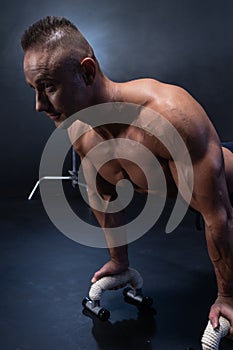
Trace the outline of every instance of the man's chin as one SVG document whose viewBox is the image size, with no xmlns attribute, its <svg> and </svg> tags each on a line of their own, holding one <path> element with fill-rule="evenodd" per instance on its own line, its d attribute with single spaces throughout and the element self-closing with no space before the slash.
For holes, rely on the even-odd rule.
<svg viewBox="0 0 233 350">
<path fill-rule="evenodd" d="M 54 123 L 57 128 L 61 127 L 61 126 L 63 122 L 64 121 L 54 121 Z"/>
<path fill-rule="evenodd" d="M 70 122 L 68 117 L 64 118 L 59 118 L 58 120 L 54 120 L 54 123 L 57 129 L 58 128 L 66 129 L 70 126 Z"/>
<path fill-rule="evenodd" d="M 59 118 L 53 120 L 56 127 L 58 128 L 62 128 L 67 129 L 73 122 L 74 121 L 73 118 L 69 118 L 76 115 L 79 111 L 78 109 L 76 112 L 66 115 L 60 115 Z"/>
</svg>

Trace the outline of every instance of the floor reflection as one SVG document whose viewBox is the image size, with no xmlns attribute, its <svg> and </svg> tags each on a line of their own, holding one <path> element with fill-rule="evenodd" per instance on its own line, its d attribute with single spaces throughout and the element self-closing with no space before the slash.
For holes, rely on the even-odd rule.
<svg viewBox="0 0 233 350">
<path fill-rule="evenodd" d="M 154 337 L 156 333 L 156 322 L 155 317 L 156 311 L 152 308 L 140 308 L 139 306 L 137 317 L 136 319 L 126 319 L 113 323 L 109 321 L 103 322 L 101 321 L 87 309 L 83 309 L 83 314 L 91 318 L 93 323 L 92 333 L 97 343 L 100 350 L 113 350 L 117 349 L 126 350 L 134 350 L 138 349 L 145 350 L 151 350 L 153 349 L 151 341 Z"/>
</svg>

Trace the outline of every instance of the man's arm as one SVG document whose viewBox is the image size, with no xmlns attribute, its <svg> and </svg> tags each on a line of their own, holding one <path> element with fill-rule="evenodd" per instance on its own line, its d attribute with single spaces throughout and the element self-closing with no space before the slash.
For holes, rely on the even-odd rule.
<svg viewBox="0 0 233 350">
<path fill-rule="evenodd" d="M 97 176 L 93 166 L 90 161 L 86 158 L 83 167 L 84 176 L 88 185 L 88 194 L 89 204 L 96 218 L 104 232 L 110 255 L 110 261 L 103 265 L 104 266 L 93 275 L 92 282 L 94 283 L 103 276 L 116 274 L 124 271 L 129 267 L 128 252 L 126 238 L 126 233 L 124 227 L 125 220 L 124 219 L 124 211 L 119 211 L 115 213 L 108 213 L 108 207 L 110 202 L 116 199 L 117 195 L 115 188 L 115 186 L 106 181 L 98 173 Z M 118 227 L 117 233 L 113 233 L 111 229 Z M 96 188 L 93 184 L 93 181 L 96 181 Z M 102 210 L 95 210 L 96 207 Z M 96 191 L 97 188 L 98 194 Z"/>
<path fill-rule="evenodd" d="M 90 150 L 104 140 L 88 125 L 78 120 L 76 120 L 68 129 L 68 136 L 75 150 L 80 157 L 82 161 L 83 174 L 85 178 L 88 188 L 88 196 L 89 204 L 96 218 L 104 232 L 106 241 L 110 255 L 110 260 L 99 270 L 95 273 L 92 279 L 92 283 L 104 276 L 116 274 L 124 271 L 129 267 L 128 252 L 126 241 L 126 234 L 124 230 L 124 212 L 120 211 L 113 214 L 107 213 L 109 203 L 117 197 L 115 186 L 102 178 L 97 172 L 92 161 L 87 157 Z M 118 237 L 114 236 L 111 229 L 119 226 L 123 226 L 117 230 Z M 84 133 L 82 137 L 79 137 L 80 133 Z M 93 209 L 96 207 L 100 208 L 101 210 Z M 120 246 L 116 243 L 120 241 Z"/>
<path fill-rule="evenodd" d="M 218 320 L 220 315 L 224 316 L 231 322 L 231 334 L 233 334 L 233 211 L 230 202 L 225 177 L 224 166 L 221 149 L 217 147 L 216 143 L 210 143 L 205 157 L 194 165 L 194 173 L 197 174 L 196 178 L 192 204 L 202 213 L 205 223 L 205 229 L 207 244 L 209 255 L 214 267 L 217 281 L 218 291 L 218 297 L 210 312 L 209 317 L 214 328 L 220 324 Z"/>
<path fill-rule="evenodd" d="M 192 199 L 190 205 L 202 214 L 205 224 L 205 231 L 209 255 L 214 267 L 218 286 L 218 296 L 214 304 L 211 309 L 209 317 L 215 329 L 219 324 L 219 316 L 221 315 L 227 318 L 231 324 L 231 334 L 233 334 L 233 211 L 230 202 L 226 183 L 223 158 L 221 148 L 217 137 L 214 135 L 207 139 L 205 149 L 198 149 L 198 145 L 193 145 L 195 150 L 194 154 L 190 152 L 193 159 L 194 185 Z M 174 164 L 169 164 L 175 179 L 176 175 Z M 179 187 L 182 193 L 182 187 L 180 184 Z"/>
<path fill-rule="evenodd" d="M 202 214 L 205 224 L 205 231 L 209 255 L 214 267 L 218 288 L 218 296 L 210 312 L 209 317 L 213 326 L 217 327 L 219 323 L 219 316 L 221 315 L 227 318 L 231 324 L 231 333 L 233 336 L 233 210 L 230 203 L 226 180 L 224 163 L 222 151 L 218 136 L 213 126 L 202 107 L 183 89 L 174 89 L 180 93 L 175 93 L 170 102 L 170 107 L 166 115 L 167 117 L 176 128 L 185 142 L 192 160 L 193 167 L 194 183 L 191 202 L 190 205 Z M 179 190 L 182 195 L 182 184 L 178 184 L 176 170 L 174 162 L 169 161 L 171 172 Z M 186 186 L 184 186 L 183 191 L 185 199 L 185 190 Z"/>
</svg>

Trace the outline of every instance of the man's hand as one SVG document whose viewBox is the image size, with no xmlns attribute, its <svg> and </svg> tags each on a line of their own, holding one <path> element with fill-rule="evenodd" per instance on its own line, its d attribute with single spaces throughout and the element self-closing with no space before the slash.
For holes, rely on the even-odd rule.
<svg viewBox="0 0 233 350">
<path fill-rule="evenodd" d="M 122 262 L 117 262 L 113 260 L 110 260 L 99 270 L 95 273 L 91 281 L 93 283 L 94 283 L 101 278 L 105 276 L 114 275 L 123 272 L 128 269 L 129 266 L 128 261 Z"/>
<path fill-rule="evenodd" d="M 231 326 L 229 334 L 229 338 L 233 339 L 233 297 L 227 297 L 219 296 L 216 300 L 214 304 L 212 306 L 209 314 L 209 318 L 212 325 L 214 329 L 218 327 L 219 325 L 219 317 L 222 316 L 224 317 L 230 322 Z"/>
</svg>

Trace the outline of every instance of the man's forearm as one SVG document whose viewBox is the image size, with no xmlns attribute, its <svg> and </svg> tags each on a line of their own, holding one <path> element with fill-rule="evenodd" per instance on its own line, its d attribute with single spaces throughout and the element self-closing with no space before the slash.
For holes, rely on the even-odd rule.
<svg viewBox="0 0 233 350">
<path fill-rule="evenodd" d="M 225 297 L 229 296 L 233 296 L 233 220 L 228 220 L 221 232 L 217 232 L 216 229 L 207 228 L 206 233 L 208 249 L 210 257 L 214 266 L 216 276 L 217 280 L 218 290 L 218 294 Z"/>
<path fill-rule="evenodd" d="M 124 212 L 120 212 L 112 214 L 108 213 L 100 212 L 94 209 L 93 212 L 104 232 L 106 241 L 109 251 L 111 259 L 115 264 L 125 265 L 125 269 L 129 266 L 128 253 L 127 242 L 127 238 L 124 224 L 125 224 L 124 216 Z"/>
</svg>

